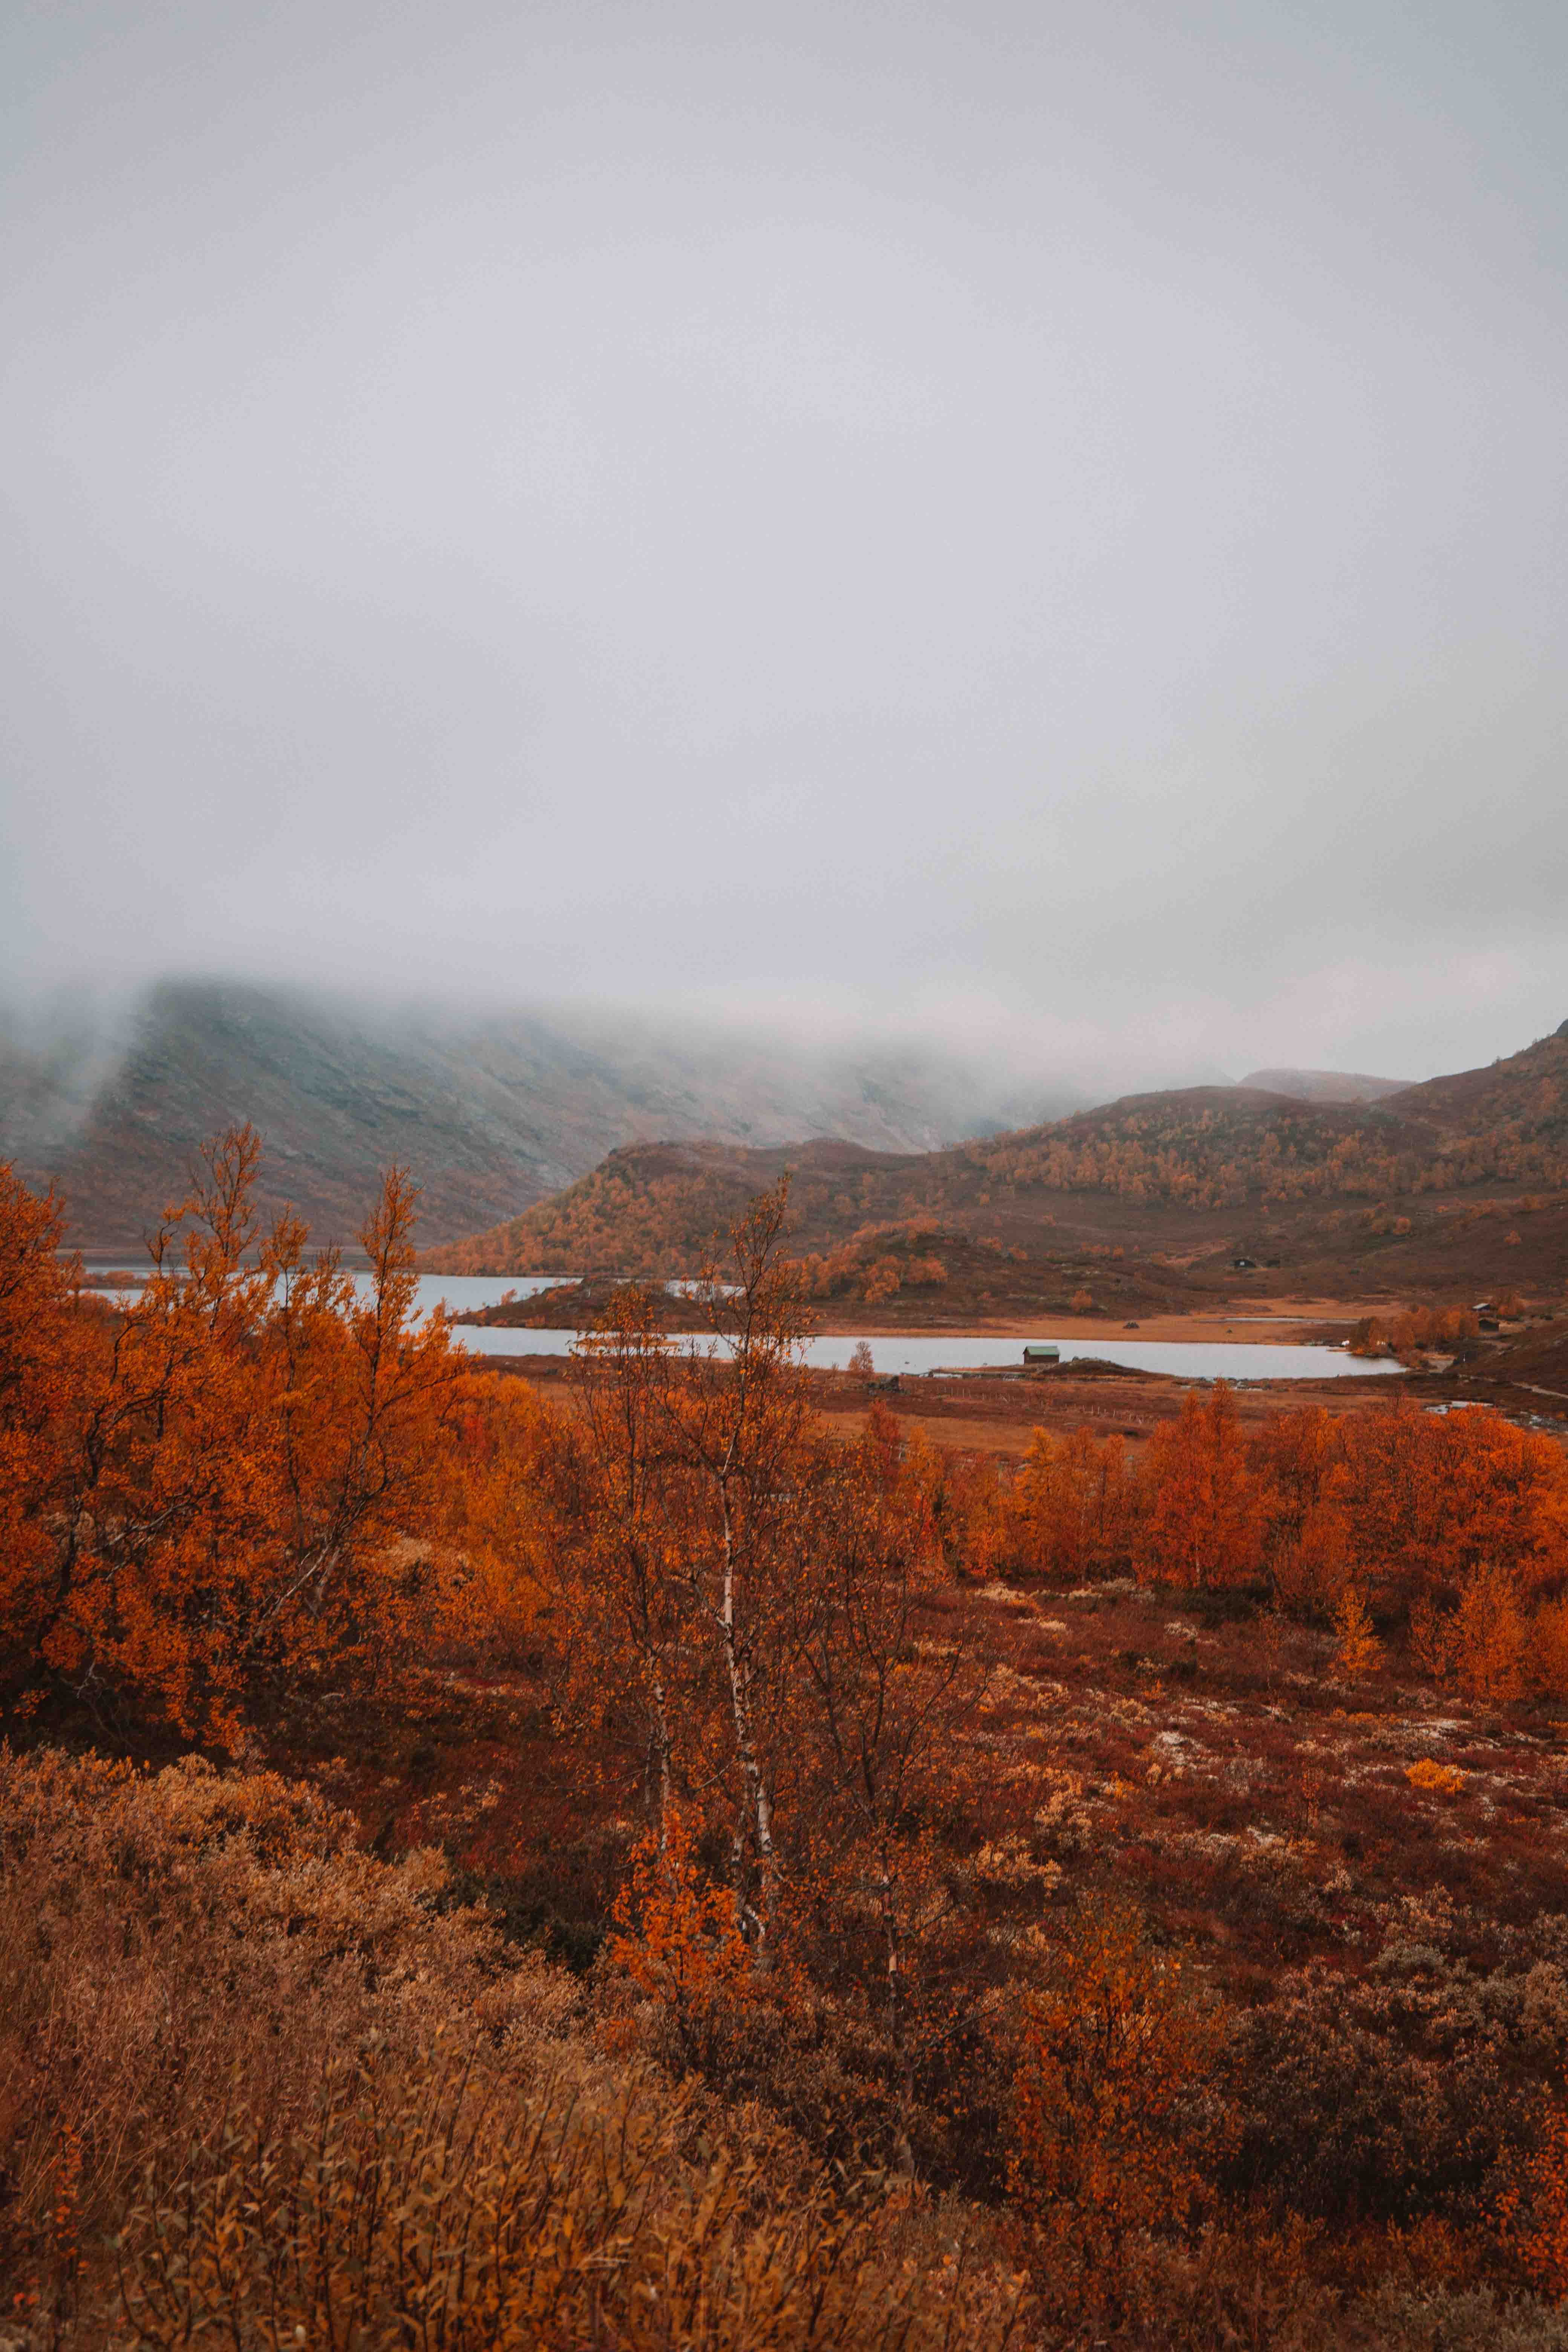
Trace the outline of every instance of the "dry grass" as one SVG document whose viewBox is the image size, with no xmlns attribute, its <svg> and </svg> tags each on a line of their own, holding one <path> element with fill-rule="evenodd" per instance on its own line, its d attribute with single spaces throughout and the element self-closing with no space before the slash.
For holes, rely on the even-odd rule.
<svg viewBox="0 0 1568 2352">
<path fill-rule="evenodd" d="M 248 2123 L 232 2126 L 205 2164 L 158 2179 L 127 2228 L 123 2294 L 129 2341 L 155 2347 L 298 2341 L 460 2348 L 601 2344 L 629 2347 L 909 2347 L 1005 2344 L 1021 2301 L 1018 2287 L 969 2263 L 941 2227 L 868 2183 L 858 2195 L 837 2194 L 777 2129 L 741 2117 L 716 2147 L 702 2138 L 698 2104 L 644 2069 L 610 2069 L 571 2044 L 523 2067 L 505 2051 L 444 2059 L 438 2047 L 398 2065 L 378 2057 L 332 2070 L 307 2129 L 273 2142 Z"/>
<path fill-rule="evenodd" d="M 13 2291 L 14 2342 L 72 2352 L 112 2345 L 487 2348 L 594 2342 L 630 2346 L 1004 2345 L 1019 2308 L 1016 2284 L 964 2251 L 965 2227 L 874 2179 L 832 2182 L 777 2126 L 672 2088 L 652 2067 L 598 2056 L 574 2021 L 579 1988 L 532 1954 L 506 1948 L 482 1912 L 448 1906 L 446 1866 L 427 1851 L 391 1866 L 358 1850 L 352 1819 L 271 1773 L 217 1774 L 195 1759 L 154 1776 L 100 1762 L 0 1750 L 0 2156 L 6 2191 L 0 2269 Z"/>
</svg>

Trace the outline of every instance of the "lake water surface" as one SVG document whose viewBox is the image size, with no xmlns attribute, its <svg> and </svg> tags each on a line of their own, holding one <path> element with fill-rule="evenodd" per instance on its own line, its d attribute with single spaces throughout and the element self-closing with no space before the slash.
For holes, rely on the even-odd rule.
<svg viewBox="0 0 1568 2352">
<path fill-rule="evenodd" d="M 1330 1347 L 1266 1343 L 1142 1341 L 1108 1331 L 1102 1336 L 1058 1339 L 1047 1327 L 1029 1336 L 1036 1341 L 1058 1344 L 1063 1363 L 1087 1357 L 1110 1360 L 1130 1370 L 1165 1372 L 1190 1379 L 1310 1379 L 1398 1372 L 1396 1362 L 1368 1362 Z M 868 1336 L 879 1374 L 921 1375 L 937 1369 L 1021 1364 L 1024 1340 L 990 1334 Z M 503 1276 L 426 1275 L 417 1278 L 416 1312 L 426 1315 L 443 1301 L 456 1314 L 498 1303 L 508 1293 L 528 1297 L 573 1277 L 562 1276 Z M 462 1327 L 453 1334 L 470 1352 L 492 1357 L 568 1354 L 577 1336 L 574 1330 Z M 854 1335 L 832 1335 L 805 1341 L 802 1360 L 814 1368 L 845 1367 L 858 1340 Z M 355 1274 L 356 1288 L 368 1292 L 370 1276 Z"/>
<path fill-rule="evenodd" d="M 1397 1363 L 1368 1363 L 1326 1346 L 1123 1341 L 1107 1335 L 1104 1339 L 1058 1339 L 1063 1365 L 1077 1358 L 1106 1359 L 1131 1370 L 1166 1372 L 1191 1379 L 1247 1380 L 1331 1377 L 1400 1370 Z M 920 1375 L 936 1370 L 1022 1365 L 1023 1340 L 994 1335 L 929 1335 L 868 1336 L 878 1374 Z M 566 1355 L 577 1336 L 570 1330 L 482 1328 L 462 1328 L 453 1335 L 474 1352 L 490 1356 Z M 805 1341 L 802 1360 L 816 1369 L 844 1368 L 858 1342 L 854 1335 L 831 1335 Z M 1035 1337 L 1048 1343 L 1053 1334 L 1045 1329 Z"/>
</svg>

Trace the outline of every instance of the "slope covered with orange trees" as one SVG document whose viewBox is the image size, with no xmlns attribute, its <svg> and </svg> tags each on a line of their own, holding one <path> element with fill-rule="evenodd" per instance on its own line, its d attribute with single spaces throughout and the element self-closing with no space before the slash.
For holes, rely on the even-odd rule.
<svg viewBox="0 0 1568 2352">
<path fill-rule="evenodd" d="M 1561 1031 L 1487 1068 L 1409 1087 L 1371 1104 L 1307 1104 L 1244 1088 L 1203 1088 L 1130 1098 L 1024 1135 L 963 1148 L 994 1178 L 1012 1185 L 1066 1191 L 1103 1190 L 1127 1199 L 1215 1209 L 1238 1207 L 1252 1200 L 1282 1204 L 1331 1199 L 1373 1199 L 1456 1192 L 1482 1182 L 1556 1188 L 1568 1184 L 1568 1035 Z"/>
<path fill-rule="evenodd" d="M 872 1152 L 847 1143 L 830 1141 L 755 1150 L 711 1142 L 637 1144 L 613 1153 L 586 1177 L 503 1226 L 426 1253 L 421 1263 L 436 1271 L 555 1272 L 583 1274 L 608 1269 L 641 1275 L 699 1271 L 715 1242 L 756 1194 L 792 1171 L 792 1215 L 802 1236 L 827 1232 L 835 1222 L 924 1164 L 920 1156 Z"/>
<path fill-rule="evenodd" d="M 1337 1198 L 1360 1199 L 1455 1192 L 1481 1182 L 1559 1188 L 1568 1182 L 1568 1025 L 1486 1068 L 1407 1087 L 1374 1103 L 1307 1103 L 1244 1087 L 1205 1088 L 1131 1097 L 1019 1136 L 963 1147 L 964 1153 L 1007 1184 L 1068 1191 L 1103 1190 L 1131 1200 L 1232 1209 L 1252 1199 L 1280 1203 Z"/>
</svg>

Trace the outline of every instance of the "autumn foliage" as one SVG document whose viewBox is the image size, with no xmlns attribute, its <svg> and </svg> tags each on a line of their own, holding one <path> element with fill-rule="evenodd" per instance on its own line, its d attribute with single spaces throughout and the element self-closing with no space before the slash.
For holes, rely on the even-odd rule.
<svg viewBox="0 0 1568 2352">
<path fill-rule="evenodd" d="M 127 1707 L 185 1734 L 231 1735 L 255 1696 L 289 1679 L 379 1670 L 409 1619 L 443 1606 L 432 1558 L 399 1546 L 435 1532 L 442 1507 L 438 1475 L 463 1367 L 439 1320 L 413 1327 L 412 1188 L 393 1171 L 363 1233 L 370 1276 L 362 1294 L 333 1251 L 307 1256 L 304 1229 L 287 1214 L 261 1232 L 250 1208 L 259 1141 L 242 1128 L 210 1149 L 200 1179 L 153 1240 L 151 1277 L 121 1315 L 79 1297 L 71 1263 L 57 1257 L 59 1215 L 5 1177 L 0 1194 L 0 1439 L 6 1465 L 0 1630 L 14 1675 L 26 1675 L 39 1695 L 62 1688 L 108 1716 Z"/>
<path fill-rule="evenodd" d="M 1204 1994 L 1180 1955 L 1154 1950 L 1135 1910 L 1110 1901 L 1080 1911 L 1052 1960 L 1045 1984 L 1028 2003 L 1016 2090 L 1015 2136 L 1008 2177 L 1015 2205 L 1036 2232 L 1037 2256 L 1047 2280 L 1066 2266 L 1080 2292 L 1115 2306 L 1128 2241 L 1141 2234 L 1185 2225 L 1211 2193 L 1215 2166 L 1230 2131 L 1219 2072 L 1227 2027 L 1223 2014 Z"/>
<path fill-rule="evenodd" d="M 636 2058 L 608 2062 L 595 2046 L 574 1981 L 501 1940 L 492 1917 L 453 1901 L 446 1864 L 427 1851 L 390 1865 L 362 1852 L 353 1822 L 301 1785 L 265 1772 L 220 1775 L 192 1759 L 159 1773 L 0 1750 L 0 2153 L 5 2167 L 0 2250 L 7 2340 L 32 2347 L 438 2345 L 519 2352 L 542 2345 L 823 2347 L 1004 2347 L 1021 2300 L 1005 2269 L 815 2163 L 775 2123 L 724 2111 Z"/>
<path fill-rule="evenodd" d="M 702 1873 L 690 1819 L 672 1798 L 663 1808 L 658 1828 L 647 1832 L 633 1853 L 631 1871 L 615 1906 L 607 1958 L 633 1987 L 658 2004 L 687 2064 L 702 2056 L 716 2014 L 746 1996 L 752 1977 L 752 1961 L 731 1894 Z"/>
<path fill-rule="evenodd" d="M 1243 1435 L 1229 1392 L 1219 1383 L 1207 1396 L 1188 1393 L 1176 1418 L 1157 1426 L 1135 1475 L 1121 1438 L 1036 1432 L 1027 1456 L 1002 1499 L 1001 1556 L 1037 1574 L 1070 1579 L 1124 1572 L 1177 1589 L 1268 1588 L 1282 1607 L 1330 1622 L 1351 1587 L 1373 1610 L 1445 1612 L 1464 1601 L 1452 1654 L 1474 1657 L 1502 1640 L 1510 1601 L 1529 1612 L 1554 1604 L 1568 1577 L 1568 1462 L 1554 1442 L 1482 1410 L 1437 1416 L 1403 1403 L 1347 1416 L 1316 1406 L 1274 1414 L 1254 1435 Z"/>
<path fill-rule="evenodd" d="M 1190 1392 L 1146 1440 L 1039 1429 L 1020 1465 L 938 1446 L 874 1398 L 847 1440 L 816 1417 L 799 1346 L 822 1276 L 788 1255 L 788 1187 L 757 1199 L 708 1262 L 679 1341 L 651 1295 L 624 1284 L 552 1387 L 477 1368 L 414 1308 L 410 1188 L 393 1173 L 364 1228 L 365 1273 L 251 1215 L 256 1138 L 226 1136 L 158 1238 L 142 1293 L 110 1307 L 79 1289 L 55 1205 L 0 1181 L 0 1636 L 11 1721 L 32 1753 L 0 1752 L 0 2242 L 27 2348 L 115 2343 L 1003 2345 L 1022 2322 L 1044 2343 L 1431 2346 L 1418 2298 L 1442 2284 L 1446 2340 L 1465 2344 L 1458 2297 L 1562 2297 L 1567 2274 L 1560 2079 L 1568 2056 L 1568 1935 L 1534 1893 L 1557 1884 L 1546 1707 L 1568 1694 L 1568 1471 L 1560 1447 L 1489 1412 L 1279 1411 L 1248 1430 L 1225 1388 Z M 1515 1839 L 1493 1882 L 1496 1916 L 1385 1891 L 1406 1847 L 1425 1881 L 1479 1873 L 1484 1833 Z M 1499 1725 L 1520 1725 L 1532 1778 L 1500 1795 Z M 1475 1758 L 1437 1705 L 1481 1710 Z M 1331 1787 L 1326 1766 L 1360 1725 L 1366 1748 Z"/>
</svg>

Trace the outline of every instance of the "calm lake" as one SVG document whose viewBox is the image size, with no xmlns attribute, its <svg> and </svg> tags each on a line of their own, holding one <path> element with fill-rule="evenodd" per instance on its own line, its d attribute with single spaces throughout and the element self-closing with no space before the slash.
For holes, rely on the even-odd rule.
<svg viewBox="0 0 1568 2352">
<path fill-rule="evenodd" d="M 1399 1371 L 1397 1363 L 1368 1363 L 1327 1347 L 1223 1343 L 1122 1342 L 1109 1334 L 1102 1339 L 1058 1340 L 1063 1364 L 1079 1356 L 1111 1360 L 1131 1370 L 1165 1372 L 1195 1379 L 1245 1380 L 1330 1377 Z M 868 1336 L 879 1374 L 919 1375 L 938 1369 L 1022 1364 L 1023 1339 L 992 1336 Z M 490 1356 L 568 1354 L 577 1334 L 569 1330 L 468 1328 L 453 1335 L 475 1352 Z M 833 1335 L 805 1341 L 802 1360 L 815 1368 L 844 1367 L 858 1341 L 854 1335 Z M 1044 1329 L 1035 1337 L 1048 1341 L 1053 1334 Z"/>
<path fill-rule="evenodd" d="M 1047 1327 L 1030 1337 L 1059 1345 L 1062 1363 L 1085 1356 L 1111 1360 L 1131 1370 L 1158 1371 L 1192 1379 L 1316 1379 L 1398 1372 L 1396 1362 L 1365 1362 L 1330 1347 L 1265 1343 L 1141 1341 L 1110 1330 L 1093 1338 L 1058 1339 Z M 938 1369 L 1021 1364 L 1024 1339 L 989 1335 L 909 1335 L 868 1337 L 879 1374 L 919 1375 Z M 424 1315 L 443 1301 L 457 1314 L 497 1303 L 508 1292 L 530 1297 L 570 1277 L 422 1276 L 417 1283 L 416 1307 Z M 464 1328 L 453 1335 L 470 1351 L 489 1356 L 565 1355 L 577 1337 L 573 1329 Z M 844 1367 L 858 1341 L 854 1335 L 833 1335 L 806 1341 L 803 1360 L 815 1368 Z M 356 1286 L 369 1288 L 369 1276 L 358 1275 Z"/>
</svg>

